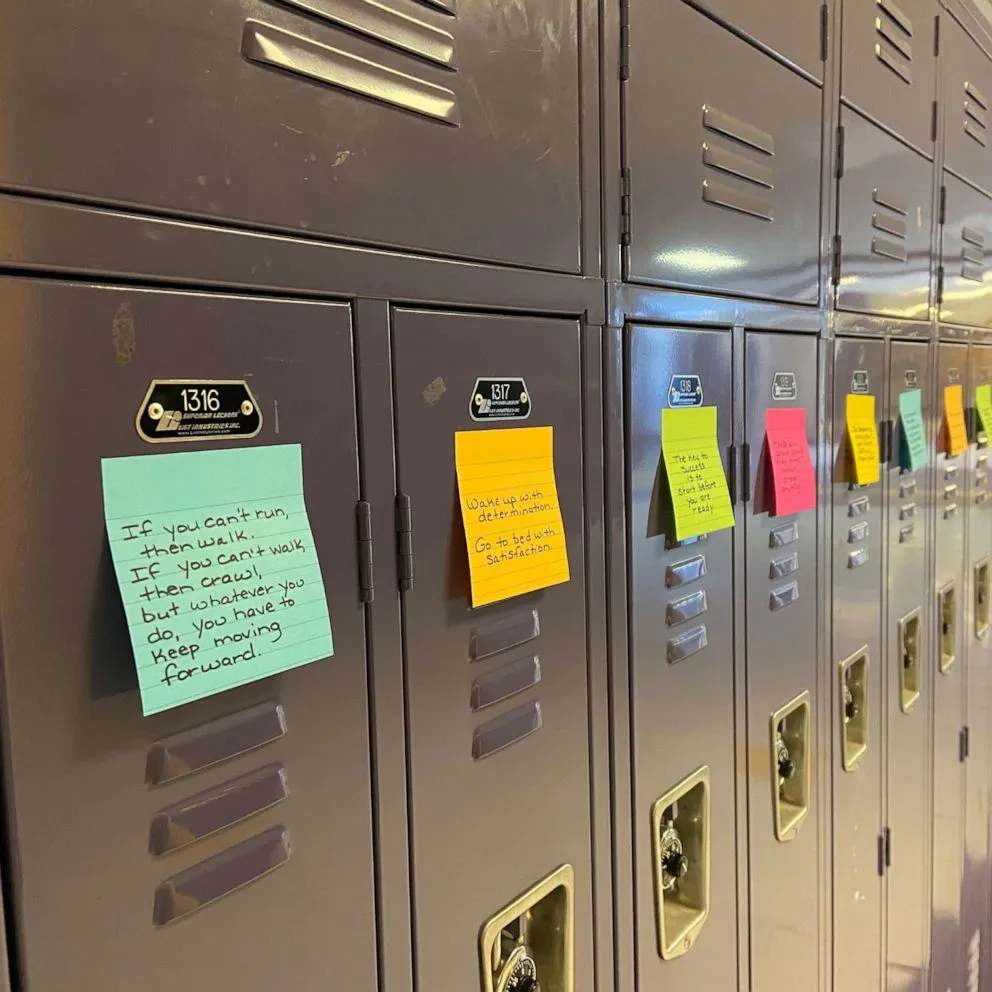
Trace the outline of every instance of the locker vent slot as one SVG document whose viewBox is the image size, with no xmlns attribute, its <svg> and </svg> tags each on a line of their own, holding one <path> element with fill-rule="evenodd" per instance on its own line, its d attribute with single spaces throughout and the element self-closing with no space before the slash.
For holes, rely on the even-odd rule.
<svg viewBox="0 0 992 992">
<path fill-rule="evenodd" d="M 456 16 L 456 0 L 414 0 L 425 7 L 439 10 L 452 16 Z"/>
<path fill-rule="evenodd" d="M 271 872 L 287 862 L 292 854 L 287 828 L 279 825 L 238 844 L 162 882 L 156 889 L 154 898 L 153 921 L 156 926 L 163 926 L 181 919 Z"/>
<path fill-rule="evenodd" d="M 420 78 L 264 23 L 248 20 L 245 25 L 242 40 L 242 54 L 248 61 L 286 72 L 419 115 L 447 125 L 460 126 L 460 114 L 456 95 L 452 90 Z"/>
<path fill-rule="evenodd" d="M 758 186 L 768 189 L 774 189 L 774 172 L 770 167 L 738 153 L 703 142 L 703 160 L 704 164 L 750 182 Z"/>
<path fill-rule="evenodd" d="M 909 17 L 891 0 L 877 0 L 878 14 L 875 19 L 876 41 L 874 50 L 877 59 L 908 85 L 912 83 L 911 65 L 913 54 L 912 42 L 913 34 L 913 24 Z"/>
<path fill-rule="evenodd" d="M 880 237 L 873 237 L 871 241 L 871 253 L 896 261 L 905 262 L 908 256 L 905 247 L 899 244 Z"/>
<path fill-rule="evenodd" d="M 917 507 L 916 502 L 911 502 L 901 506 L 899 510 L 899 518 L 901 522 L 916 517 Z"/>
<path fill-rule="evenodd" d="M 905 198 L 896 193 L 882 189 L 874 188 L 872 196 L 873 202 L 878 205 L 887 208 L 903 217 L 908 216 L 908 205 Z"/>
<path fill-rule="evenodd" d="M 985 242 L 984 235 L 966 226 L 962 228 L 961 271 L 962 278 L 981 283 L 984 276 L 984 252 Z"/>
<path fill-rule="evenodd" d="M 899 488 L 899 494 L 900 498 L 905 498 L 914 495 L 917 489 L 917 481 L 915 478 L 909 477 L 900 479 Z"/>
<path fill-rule="evenodd" d="M 472 744 L 472 754 L 474 759 L 479 760 L 487 757 L 521 740 L 540 729 L 543 723 L 543 718 L 540 702 L 533 701 L 499 716 L 475 729 Z"/>
<path fill-rule="evenodd" d="M 959 470 L 957 464 L 952 464 L 945 465 L 944 478 L 946 480 L 950 480 L 956 478 Z"/>
<path fill-rule="evenodd" d="M 857 543 L 866 540 L 869 535 L 869 526 L 867 520 L 851 526 L 848 531 L 847 539 L 847 543 Z"/>
<path fill-rule="evenodd" d="M 799 597 L 798 582 L 793 582 L 785 586 L 771 591 L 769 601 L 769 607 L 772 612 L 777 611 L 786 607 L 798 601 Z"/>
<path fill-rule="evenodd" d="M 973 83 L 967 80 L 964 84 L 963 117 L 963 129 L 967 135 L 983 147 L 987 147 L 988 141 L 988 113 L 989 107 L 988 100 Z"/>
<path fill-rule="evenodd" d="M 869 512 L 870 508 L 870 499 L 866 496 L 860 496 L 849 501 L 848 506 L 848 517 L 859 517 Z"/>
<path fill-rule="evenodd" d="M 906 543 L 911 540 L 912 540 L 915 532 L 915 525 L 909 525 L 899 529 L 899 543 Z"/>
<path fill-rule="evenodd" d="M 539 683 L 542 677 L 540 661 L 536 654 L 507 664 L 474 679 L 471 689 L 470 702 L 471 708 L 476 711 L 502 701 L 528 689 Z"/>
<path fill-rule="evenodd" d="M 701 590 L 693 594 L 668 603 L 666 610 L 666 625 L 670 627 L 677 626 L 706 612 L 708 608 L 705 590 Z"/>
<path fill-rule="evenodd" d="M 774 580 L 783 578 L 798 571 L 799 565 L 799 557 L 796 552 L 790 555 L 774 559 L 770 562 L 769 571 L 769 578 Z"/>
<path fill-rule="evenodd" d="M 764 131 L 710 106 L 703 106 L 703 126 L 706 131 L 738 143 L 737 148 L 731 149 L 705 139 L 702 144 L 702 161 L 705 168 L 715 170 L 749 185 L 743 190 L 712 178 L 704 178 L 702 185 L 703 201 L 766 221 L 773 221 L 773 207 L 771 199 L 766 195 L 756 192 L 754 188 L 770 191 L 774 189 L 774 171 L 770 162 L 775 153 L 773 136 Z M 756 158 L 755 153 L 765 157 Z"/>
<path fill-rule="evenodd" d="M 869 561 L 869 551 L 865 547 L 851 551 L 848 555 L 847 564 L 847 569 L 856 569 L 861 567 Z"/>
<path fill-rule="evenodd" d="M 796 542 L 799 538 L 798 523 L 792 523 L 787 525 L 773 529 L 770 533 L 769 545 L 772 549 L 783 547 Z"/>
<path fill-rule="evenodd" d="M 890 234 L 904 240 L 907 236 L 907 228 L 905 219 L 895 217 L 891 217 L 886 214 L 878 212 L 872 212 L 872 227 L 877 230 Z"/>
<path fill-rule="evenodd" d="M 697 581 L 707 574 L 705 555 L 701 555 L 683 561 L 674 563 L 666 567 L 665 584 L 667 588 L 676 588 Z"/>
<path fill-rule="evenodd" d="M 694 655 L 708 646 L 708 640 L 706 626 L 702 625 L 668 641 L 666 651 L 666 657 L 669 664 L 676 664 Z"/>
<path fill-rule="evenodd" d="M 287 733 L 285 714 L 282 705 L 277 703 L 265 703 L 154 743 L 149 749 L 146 760 L 145 783 L 151 786 L 157 786 L 195 774 L 220 762 L 228 760 L 277 740 Z"/>
<path fill-rule="evenodd" d="M 702 186 L 703 200 L 708 203 L 728 208 L 740 213 L 768 221 L 773 221 L 771 201 L 766 198 L 734 189 L 724 184 L 704 179 Z"/>
<path fill-rule="evenodd" d="M 498 619 L 477 628 L 470 633 L 468 655 L 471 662 L 479 661 L 536 639 L 541 634 L 539 612 L 535 609 Z"/>
</svg>

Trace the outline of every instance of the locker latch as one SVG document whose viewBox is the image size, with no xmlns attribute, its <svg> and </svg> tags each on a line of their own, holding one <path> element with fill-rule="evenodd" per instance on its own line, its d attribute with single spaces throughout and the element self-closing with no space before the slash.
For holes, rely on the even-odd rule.
<svg viewBox="0 0 992 992">
<path fill-rule="evenodd" d="M 770 724 L 773 787 L 772 792 L 774 833 L 779 841 L 786 842 L 795 839 L 808 814 L 810 806 L 810 694 L 807 690 L 771 715 Z"/>
</svg>

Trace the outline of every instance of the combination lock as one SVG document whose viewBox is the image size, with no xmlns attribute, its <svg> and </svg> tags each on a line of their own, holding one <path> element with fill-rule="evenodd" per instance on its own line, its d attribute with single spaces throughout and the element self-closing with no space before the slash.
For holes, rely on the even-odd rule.
<svg viewBox="0 0 992 992">
<path fill-rule="evenodd" d="M 672 891 L 680 880 L 686 876 L 689 870 L 689 862 L 684 854 L 681 838 L 674 825 L 670 823 L 662 832 L 661 839 L 662 885 L 664 891 Z"/>
<path fill-rule="evenodd" d="M 783 782 L 791 779 L 795 775 L 796 769 L 795 763 L 792 759 L 785 741 L 779 736 L 776 741 L 776 756 L 778 775 Z"/>
<path fill-rule="evenodd" d="M 848 723 L 856 718 L 860 714 L 860 709 L 849 686 L 845 683 L 844 690 L 844 722 Z"/>
<path fill-rule="evenodd" d="M 496 973 L 494 987 L 495 992 L 540 992 L 541 987 L 537 974 L 537 967 L 531 952 L 527 945 L 517 944 L 501 963 Z"/>
</svg>

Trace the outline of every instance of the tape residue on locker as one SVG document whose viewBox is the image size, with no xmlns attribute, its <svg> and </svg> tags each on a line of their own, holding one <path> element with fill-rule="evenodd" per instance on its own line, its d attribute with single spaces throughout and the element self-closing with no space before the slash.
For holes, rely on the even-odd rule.
<svg viewBox="0 0 992 992">
<path fill-rule="evenodd" d="M 774 505 L 774 514 L 779 516 L 814 509 L 816 504 L 816 480 L 806 432 L 806 410 L 801 407 L 769 408 L 766 412 L 766 440 L 771 463 Z"/>
</svg>

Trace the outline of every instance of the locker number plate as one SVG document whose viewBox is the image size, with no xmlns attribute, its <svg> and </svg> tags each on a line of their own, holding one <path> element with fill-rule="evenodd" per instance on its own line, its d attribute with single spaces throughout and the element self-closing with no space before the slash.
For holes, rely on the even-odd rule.
<svg viewBox="0 0 992 992">
<path fill-rule="evenodd" d="M 703 391 L 700 376 L 696 375 L 677 374 L 672 376 L 668 396 L 668 407 L 673 408 L 700 407 L 703 403 Z"/>
<path fill-rule="evenodd" d="M 477 378 L 469 404 L 469 410 L 472 420 L 478 422 L 527 420 L 531 412 L 531 399 L 523 378 Z"/>
<path fill-rule="evenodd" d="M 197 441 L 213 438 L 253 438 L 260 432 L 262 425 L 261 409 L 244 380 L 152 380 L 136 418 L 136 428 L 142 439 L 150 443 L 171 443 Z"/>
</svg>

